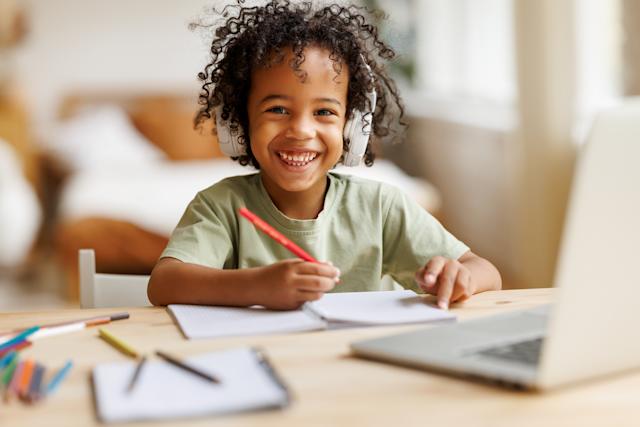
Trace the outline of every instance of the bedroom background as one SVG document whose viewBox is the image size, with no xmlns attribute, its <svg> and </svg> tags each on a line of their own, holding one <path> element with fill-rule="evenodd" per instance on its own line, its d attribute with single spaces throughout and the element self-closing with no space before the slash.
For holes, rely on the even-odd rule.
<svg viewBox="0 0 640 427">
<path fill-rule="evenodd" d="M 0 311 L 77 305 L 77 248 L 95 247 L 99 272 L 147 273 L 187 202 L 197 190 L 228 174 L 250 172 L 221 159 L 211 136 L 196 134 L 190 127 L 198 91 L 197 73 L 208 58 L 207 38 L 187 26 L 216 1 L 137 0 L 104 2 L 73 0 L 0 0 Z M 382 29 L 401 55 L 393 69 L 406 101 L 410 127 L 406 143 L 381 147 L 382 160 L 374 174 L 404 188 L 477 252 L 493 261 L 501 271 L 506 288 L 550 286 L 575 154 L 596 111 L 640 90 L 639 38 L 640 9 L 634 0 L 403 0 L 364 1 L 390 14 Z"/>
</svg>

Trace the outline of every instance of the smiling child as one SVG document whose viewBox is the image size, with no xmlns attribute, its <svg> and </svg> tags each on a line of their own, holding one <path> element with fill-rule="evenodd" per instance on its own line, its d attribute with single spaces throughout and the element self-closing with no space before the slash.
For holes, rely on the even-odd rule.
<svg viewBox="0 0 640 427">
<path fill-rule="evenodd" d="M 151 276 L 147 294 L 154 304 L 182 303 L 239 306 L 261 305 L 273 309 L 295 309 L 307 301 L 319 299 L 325 292 L 381 290 L 381 275 L 388 274 L 404 287 L 435 294 L 442 308 L 482 291 L 501 288 L 500 274 L 490 262 L 472 253 L 467 246 L 444 229 L 441 224 L 398 189 L 382 183 L 330 172 L 338 162 L 373 164 L 371 142 L 392 133 L 391 129 L 402 121 L 403 108 L 392 80 L 388 77 L 380 60 L 390 60 L 394 53 L 378 37 L 376 27 L 369 25 L 359 8 L 332 5 L 315 8 L 312 3 L 273 1 L 263 6 L 226 8 L 227 21 L 216 29 L 211 47 L 212 61 L 199 76 L 203 82 L 197 124 L 215 119 L 221 147 L 232 137 L 231 157 L 258 170 L 256 174 L 227 178 L 198 193 L 187 208 Z M 322 263 L 294 259 L 288 251 L 236 214 L 240 207 L 247 207 Z"/>
</svg>

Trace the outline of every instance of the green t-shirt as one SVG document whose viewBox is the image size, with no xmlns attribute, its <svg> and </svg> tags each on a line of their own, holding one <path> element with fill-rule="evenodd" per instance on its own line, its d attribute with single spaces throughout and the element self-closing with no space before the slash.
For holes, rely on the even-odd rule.
<svg viewBox="0 0 640 427">
<path fill-rule="evenodd" d="M 395 187 L 375 181 L 333 173 L 328 174 L 329 183 L 323 209 L 315 220 L 292 220 L 277 209 L 263 186 L 260 174 L 256 174 L 227 178 L 198 193 L 189 205 L 172 235 L 161 257 L 172 257 L 182 261 L 217 268 L 232 269 L 262 266 L 295 256 L 237 213 L 239 208 L 245 206 L 318 260 L 331 262 L 341 270 L 341 282 L 333 291 L 364 291 L 381 290 L 381 276 L 388 273 L 396 282 L 409 289 L 418 290 L 414 282 L 414 273 L 436 254 L 456 259 L 469 250 L 467 246 L 455 238 L 431 215 Z"/>
</svg>

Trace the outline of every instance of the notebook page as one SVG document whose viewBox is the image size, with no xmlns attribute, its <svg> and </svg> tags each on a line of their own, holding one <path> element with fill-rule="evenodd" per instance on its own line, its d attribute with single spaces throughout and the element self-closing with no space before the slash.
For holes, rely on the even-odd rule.
<svg viewBox="0 0 640 427">
<path fill-rule="evenodd" d="M 410 290 L 392 291 L 352 292 L 325 294 L 321 299 L 306 304 L 306 308 L 310 310 L 331 323 L 338 322 L 366 325 L 384 325 L 455 320 L 455 314 L 431 306 L 426 303 L 423 297 Z"/>
<path fill-rule="evenodd" d="M 183 305 L 169 305 L 168 308 L 178 323 L 184 335 L 190 339 L 225 337 L 232 336 L 295 332 L 324 329 L 327 323 L 300 310 L 290 311 L 273 311 L 258 307 L 246 308 L 211 306 Z"/>
<path fill-rule="evenodd" d="M 94 368 L 93 377 L 98 416 L 103 422 L 116 422 L 137 420 L 168 419 L 187 417 L 193 417 L 283 406 L 288 403 L 288 392 L 278 384 L 260 362 L 253 350 L 248 347 L 212 353 L 187 359 L 188 363 L 215 376 L 220 380 L 220 384 L 215 384 L 187 372 L 163 361 L 149 361 L 144 365 L 133 390 L 127 394 L 127 388 L 136 366 L 136 362 L 128 362 L 101 364 Z"/>
</svg>

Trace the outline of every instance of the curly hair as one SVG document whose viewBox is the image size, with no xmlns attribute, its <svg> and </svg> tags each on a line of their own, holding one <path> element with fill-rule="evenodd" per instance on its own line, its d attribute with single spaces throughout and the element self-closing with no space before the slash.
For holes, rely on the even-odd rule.
<svg viewBox="0 0 640 427">
<path fill-rule="evenodd" d="M 328 50 L 336 72 L 340 73 L 343 63 L 348 67 L 349 75 L 347 102 L 348 115 L 354 108 L 363 111 L 369 108 L 367 94 L 375 87 L 377 94 L 377 103 L 372 117 L 373 133 L 364 156 L 365 165 L 371 166 L 375 158 L 371 140 L 378 141 L 384 137 L 404 131 L 406 124 L 403 120 L 404 108 L 395 84 L 375 57 L 390 61 L 395 55 L 394 51 L 379 38 L 377 28 L 367 23 L 366 14 L 375 13 L 359 7 L 333 4 L 315 8 L 311 1 L 293 3 L 287 0 L 272 0 L 263 6 L 243 7 L 244 0 L 237 0 L 237 4 L 227 6 L 221 11 L 213 11 L 224 20 L 223 25 L 216 25 L 214 36 L 210 49 L 211 60 L 197 76 L 202 83 L 198 101 L 200 107 L 194 121 L 195 127 L 200 129 L 204 121 L 212 119 L 216 107 L 223 105 L 221 117 L 228 122 L 233 131 L 242 130 L 241 143 L 246 144 L 247 155 L 232 158 L 244 166 L 250 163 L 259 170 L 260 166 L 251 151 L 247 105 L 251 84 L 250 77 L 253 69 L 269 66 L 284 60 L 286 49 L 291 49 L 293 56 L 289 64 L 302 82 L 306 78 L 305 73 L 300 67 L 304 60 L 304 50 L 308 45 Z M 208 28 L 212 26 L 198 23 L 190 25 L 192 29 L 199 26 Z M 347 150 L 349 140 L 343 142 Z"/>
</svg>

